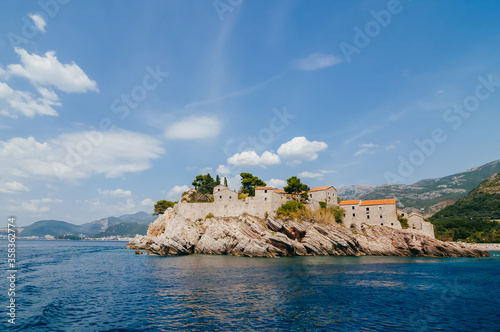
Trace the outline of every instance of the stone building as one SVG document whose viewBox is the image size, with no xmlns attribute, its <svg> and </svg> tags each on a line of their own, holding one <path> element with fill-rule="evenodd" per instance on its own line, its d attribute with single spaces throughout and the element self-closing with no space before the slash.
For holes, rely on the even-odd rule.
<svg viewBox="0 0 500 332">
<path fill-rule="evenodd" d="M 362 223 L 375 226 L 376 225 L 385 226 L 397 229 L 402 229 L 401 225 L 397 218 L 397 208 L 395 199 L 385 199 L 381 200 L 365 200 L 367 201 L 355 200 L 341 201 L 338 205 L 344 209 L 344 225 L 349 228 L 350 227 L 355 228 L 360 227 Z"/>
<path fill-rule="evenodd" d="M 417 212 L 412 212 L 408 214 L 406 211 L 401 210 L 401 214 L 403 217 L 408 219 L 409 230 L 414 233 L 425 235 L 435 239 L 434 226 L 429 222 L 424 220 L 423 215 Z"/>
</svg>

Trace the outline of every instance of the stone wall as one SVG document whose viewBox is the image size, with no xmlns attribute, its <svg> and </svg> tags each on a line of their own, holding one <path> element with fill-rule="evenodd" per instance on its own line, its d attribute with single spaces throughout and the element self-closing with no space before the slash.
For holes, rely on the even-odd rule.
<svg viewBox="0 0 500 332">
<path fill-rule="evenodd" d="M 434 230 L 434 226 L 429 222 L 424 220 L 423 216 L 422 215 L 418 213 L 412 212 L 407 216 L 409 226 L 409 230 L 414 233 L 420 234 L 433 238 L 435 238 Z"/>
</svg>

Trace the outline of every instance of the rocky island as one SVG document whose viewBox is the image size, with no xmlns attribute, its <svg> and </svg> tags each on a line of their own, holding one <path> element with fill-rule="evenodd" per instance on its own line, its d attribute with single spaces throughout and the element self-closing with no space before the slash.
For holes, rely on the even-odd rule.
<svg viewBox="0 0 500 332">
<path fill-rule="evenodd" d="M 372 226 L 364 223 L 358 228 L 349 228 L 336 224 L 328 224 L 313 220 L 284 220 L 273 217 L 262 218 L 246 215 L 235 217 L 213 217 L 192 221 L 170 209 L 149 225 L 147 236 L 137 236 L 126 245 L 131 249 L 147 250 L 148 254 L 165 255 L 209 254 L 261 257 L 319 255 L 355 256 L 370 255 L 397 256 L 452 257 L 488 257 L 489 253 L 482 250 L 469 248 L 461 244 L 444 242 L 422 235 L 382 226 Z"/>
<path fill-rule="evenodd" d="M 318 255 L 356 256 L 367 255 L 445 257 L 487 257 L 489 253 L 482 250 L 472 249 L 460 244 L 440 241 L 434 238 L 434 226 L 419 213 L 398 211 L 395 199 L 363 200 L 341 200 L 333 186 L 324 186 L 311 189 L 300 183 L 300 179 L 293 177 L 288 180 L 289 185 L 282 190 L 268 187 L 259 179 L 248 173 L 242 173 L 242 190 L 235 192 L 219 182 L 205 188 L 201 185 L 184 193 L 178 202 L 163 210 L 158 218 L 149 227 L 146 236 L 137 236 L 127 244 L 130 249 L 147 250 L 148 254 L 165 255 L 209 254 L 263 257 Z M 254 185 L 246 196 L 240 194 L 245 188 L 245 178 L 253 179 Z M 202 182 L 205 177 L 200 175 L 197 179 Z"/>
</svg>

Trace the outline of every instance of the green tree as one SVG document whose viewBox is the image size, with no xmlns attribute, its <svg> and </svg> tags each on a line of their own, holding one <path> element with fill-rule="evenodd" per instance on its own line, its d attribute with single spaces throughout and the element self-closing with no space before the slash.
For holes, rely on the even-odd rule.
<svg viewBox="0 0 500 332">
<path fill-rule="evenodd" d="M 216 185 L 220 185 L 221 183 L 219 175 L 217 175 L 216 178 Z"/>
<path fill-rule="evenodd" d="M 159 200 L 154 206 L 154 211 L 153 215 L 155 215 L 164 214 L 164 213 L 169 207 L 173 207 L 176 202 L 174 202 L 163 200 Z"/>
<path fill-rule="evenodd" d="M 198 193 L 203 194 L 212 194 L 213 192 L 213 188 L 217 185 L 217 181 L 213 179 L 209 173 L 205 175 L 198 175 L 192 183 L 193 187 L 194 186 Z M 220 180 L 219 178 L 219 182 L 220 184 Z"/>
<path fill-rule="evenodd" d="M 266 186 L 266 183 L 257 177 L 252 175 L 251 173 L 242 173 L 240 174 L 242 181 L 241 179 L 242 187 L 242 193 L 248 193 L 250 197 L 251 196 L 255 196 L 255 187 L 264 186 Z"/>
<path fill-rule="evenodd" d="M 224 177 L 224 184 L 227 188 L 228 186 L 227 177 Z"/>
<path fill-rule="evenodd" d="M 290 177 L 292 178 L 287 179 L 287 186 L 284 187 L 284 191 L 289 194 L 301 194 L 301 195 L 303 199 L 307 199 L 307 192 L 309 191 L 309 187 L 301 182 L 301 181 L 298 177 L 294 176 Z"/>
</svg>

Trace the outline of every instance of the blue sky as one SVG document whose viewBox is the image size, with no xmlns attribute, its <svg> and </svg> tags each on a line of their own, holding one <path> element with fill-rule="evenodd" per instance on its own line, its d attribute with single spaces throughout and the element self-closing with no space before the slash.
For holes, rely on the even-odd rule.
<svg viewBox="0 0 500 332">
<path fill-rule="evenodd" d="M 0 203 L 4 216 L 16 215 L 20 227 L 42 219 L 57 219 L 79 224 L 106 216 L 152 210 L 153 202 L 162 199 L 175 200 L 200 172 L 227 176 L 233 189 L 239 185 L 238 174 L 243 171 L 254 174 L 277 188 L 289 177 L 297 174 L 308 186 L 333 185 L 338 188 L 354 184 L 413 183 L 424 178 L 441 177 L 499 159 L 500 124 L 500 4 L 493 2 L 453 1 L 271 1 L 265 0 L 175 1 L 82 1 L 45 0 L 39 1 L 2 1 L 0 15 Z"/>
</svg>

